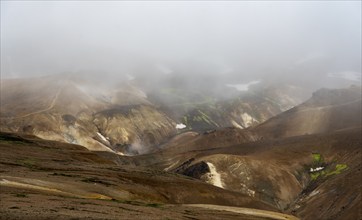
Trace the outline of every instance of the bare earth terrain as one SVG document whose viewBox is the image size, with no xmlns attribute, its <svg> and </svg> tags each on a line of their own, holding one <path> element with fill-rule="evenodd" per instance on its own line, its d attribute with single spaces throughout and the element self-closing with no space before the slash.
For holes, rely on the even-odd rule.
<svg viewBox="0 0 362 220">
<path fill-rule="evenodd" d="M 281 214 L 264 210 L 278 211 L 271 206 L 239 193 L 224 190 L 202 182 L 179 175 L 145 168 L 139 169 L 134 167 L 120 166 L 95 154 L 80 146 L 42 140 L 31 136 L 23 137 L 2 132 L 0 141 L 1 157 L 1 174 L 0 178 L 1 196 L 1 219 L 156 219 L 280 219 Z M 185 203 L 193 204 L 204 203 L 249 207 L 253 210 L 243 208 L 236 212 L 229 208 L 222 209 L 205 206 L 184 206 Z M 283 219 L 294 219 L 288 217 Z M 255 212 L 255 208 L 260 210 Z"/>
<path fill-rule="evenodd" d="M 148 97 L 142 89 L 128 83 L 109 88 L 98 87 L 80 79 L 71 79 L 61 75 L 24 80 L 8 80 L 1 86 L 0 131 L 0 219 L 300 219 L 313 220 L 317 219 L 354 220 L 362 218 L 361 152 L 361 87 L 353 86 L 343 89 L 322 89 L 315 92 L 310 99 L 299 105 L 290 97 L 283 97 L 286 88 L 256 90 L 231 100 L 217 102 L 204 94 L 181 93 L 178 89 L 161 88 L 162 97 L 157 97 L 151 92 Z M 184 130 L 176 129 L 183 121 Z M 176 103 L 167 107 L 168 99 Z"/>
</svg>

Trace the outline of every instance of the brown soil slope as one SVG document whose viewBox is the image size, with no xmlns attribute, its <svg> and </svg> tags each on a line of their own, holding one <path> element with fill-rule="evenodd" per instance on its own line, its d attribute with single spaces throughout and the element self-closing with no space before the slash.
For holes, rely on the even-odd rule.
<svg viewBox="0 0 362 220">
<path fill-rule="evenodd" d="M 276 140 L 266 140 L 219 148 L 198 150 L 176 154 L 172 154 L 170 149 L 162 153 L 143 155 L 132 159 L 142 165 L 151 165 L 170 171 L 190 176 L 229 190 L 239 192 L 270 204 L 281 209 L 289 210 L 292 214 L 296 214 L 304 219 L 358 219 L 359 211 L 362 207 L 360 193 L 362 189 L 360 184 L 361 174 L 361 128 L 353 128 L 326 134 L 299 136 Z M 310 171 L 322 166 L 320 171 Z"/>
<path fill-rule="evenodd" d="M 250 130 L 255 132 L 259 138 L 279 138 L 302 135 L 330 132 L 342 129 L 361 126 L 361 87 L 351 86 L 350 88 L 344 89 L 322 89 L 314 93 L 310 99 L 304 103 L 277 116 L 272 118 L 265 122 L 250 129 Z"/>
<path fill-rule="evenodd" d="M 157 213 L 164 213 L 172 218 L 186 218 L 191 215 L 200 216 L 196 219 L 204 219 L 208 217 L 212 219 L 233 218 L 239 218 L 242 214 L 219 212 L 190 207 L 169 206 L 164 204 L 200 203 L 238 206 L 268 210 L 277 210 L 269 205 L 239 193 L 221 189 L 194 179 L 176 174 L 145 168 L 139 168 L 127 166 L 120 166 L 80 146 L 42 140 L 31 136 L 22 136 L 11 134 L 1 133 L 0 140 L 1 159 L 0 164 L 1 175 L 0 179 L 1 193 L 1 215 L 11 219 L 21 218 L 27 215 L 30 219 L 36 216 L 39 211 L 44 218 L 58 216 L 61 220 L 73 217 L 84 217 L 94 213 L 94 219 L 114 219 L 111 215 L 115 215 L 119 209 L 127 211 L 120 215 L 130 219 L 134 215 L 138 217 L 148 215 L 155 219 L 160 219 Z M 246 215 L 244 219 L 266 219 Z M 171 215 L 172 210 L 175 210 L 175 214 Z M 103 204 L 109 208 L 103 209 Z"/>
<path fill-rule="evenodd" d="M 268 140 L 310 134 L 328 133 L 349 128 L 361 127 L 361 114 L 362 110 L 361 97 L 361 87 L 353 86 L 346 89 L 323 89 L 314 93 L 312 97 L 306 102 L 276 116 L 256 126 L 241 130 L 236 128 L 226 128 L 204 132 L 203 134 L 191 133 L 183 134 L 171 140 L 162 146 L 161 154 L 176 154 L 183 153 L 195 150 L 204 150 L 214 148 L 227 147 L 233 145 L 261 140 Z"/>
</svg>

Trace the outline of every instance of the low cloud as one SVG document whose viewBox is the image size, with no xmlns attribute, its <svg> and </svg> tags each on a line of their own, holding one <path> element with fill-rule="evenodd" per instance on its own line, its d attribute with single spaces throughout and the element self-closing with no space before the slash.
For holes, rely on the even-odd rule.
<svg viewBox="0 0 362 220">
<path fill-rule="evenodd" d="M 95 71 L 102 77 L 106 76 L 111 79 L 131 79 L 136 78 L 150 81 L 148 85 L 156 85 L 162 79 L 180 74 L 179 79 L 186 78 L 185 82 L 200 87 L 211 87 L 215 81 L 225 84 L 234 84 L 247 83 L 254 80 L 285 81 L 323 86 L 325 77 L 330 73 L 353 72 L 361 74 L 361 1 L 336 2 L 332 1 L 300 2 L 234 2 L 204 1 L 139 2 L 117 1 L 104 2 L 90 1 L 73 2 L 63 1 L 39 2 L 17 1 L 1 1 L 1 78 L 8 78 L 55 74 L 67 72 L 87 75 Z"/>
</svg>

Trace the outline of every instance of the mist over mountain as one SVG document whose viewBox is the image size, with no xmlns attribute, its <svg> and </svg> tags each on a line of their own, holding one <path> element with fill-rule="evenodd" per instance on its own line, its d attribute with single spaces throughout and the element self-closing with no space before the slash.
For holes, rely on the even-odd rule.
<svg viewBox="0 0 362 220">
<path fill-rule="evenodd" d="M 361 219 L 362 199 L 361 102 L 361 1 L 86 1 L 1 1 L 0 150 L 0 219 L 251 219 L 313 220 L 318 219 L 350 220 Z"/>
<path fill-rule="evenodd" d="M 346 73 L 361 75 L 361 41 L 361 17 L 361 5 L 360 1 L 334 2 L 280 2 L 276 3 L 244 2 L 110 2 L 103 3 L 95 2 L 16 2 L 6 1 L 1 3 L 1 72 L 3 78 L 53 74 L 67 72 L 88 74 L 88 71 L 99 71 L 101 81 L 111 81 L 115 78 L 124 78 L 128 75 L 138 78 L 149 77 L 155 81 L 164 74 L 180 75 L 194 85 L 195 81 L 199 81 L 197 76 L 205 76 L 210 81 L 221 81 L 227 83 L 245 83 L 255 80 L 260 80 L 296 83 L 311 87 L 315 90 L 321 87 L 340 86 L 340 82 L 335 82 L 326 75 Z M 189 80 L 193 75 L 197 78 Z"/>
</svg>

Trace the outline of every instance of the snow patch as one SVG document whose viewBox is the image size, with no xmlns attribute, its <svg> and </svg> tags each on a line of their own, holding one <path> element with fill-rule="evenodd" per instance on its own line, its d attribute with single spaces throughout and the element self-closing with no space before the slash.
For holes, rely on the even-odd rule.
<svg viewBox="0 0 362 220">
<path fill-rule="evenodd" d="M 232 120 L 231 122 L 234 127 L 241 129 L 243 129 L 243 127 L 239 125 L 236 121 Z"/>
<path fill-rule="evenodd" d="M 104 142 L 109 143 L 108 139 L 110 139 L 105 137 L 100 133 L 98 131 L 97 134 Z"/>
<path fill-rule="evenodd" d="M 324 167 L 319 167 L 315 168 L 310 168 L 310 172 L 316 172 L 324 169 Z"/>
<path fill-rule="evenodd" d="M 241 84 L 226 84 L 226 86 L 235 88 L 236 89 L 239 91 L 248 91 L 250 86 L 256 84 L 260 83 L 260 81 L 258 80 L 254 81 L 252 81 L 247 83 Z"/>
<path fill-rule="evenodd" d="M 215 167 L 212 163 L 207 162 L 207 164 L 210 170 L 210 173 L 208 174 L 209 180 L 208 182 L 213 185 L 221 188 L 224 188 L 223 185 L 221 178 L 221 177 L 220 173 L 218 173 Z"/>
<path fill-rule="evenodd" d="M 176 124 L 176 129 L 182 129 L 186 128 L 186 125 L 182 123 L 178 124 Z"/>
<path fill-rule="evenodd" d="M 315 190 L 311 192 L 309 196 L 310 197 L 312 197 L 320 193 L 320 191 L 319 190 Z"/>
</svg>

